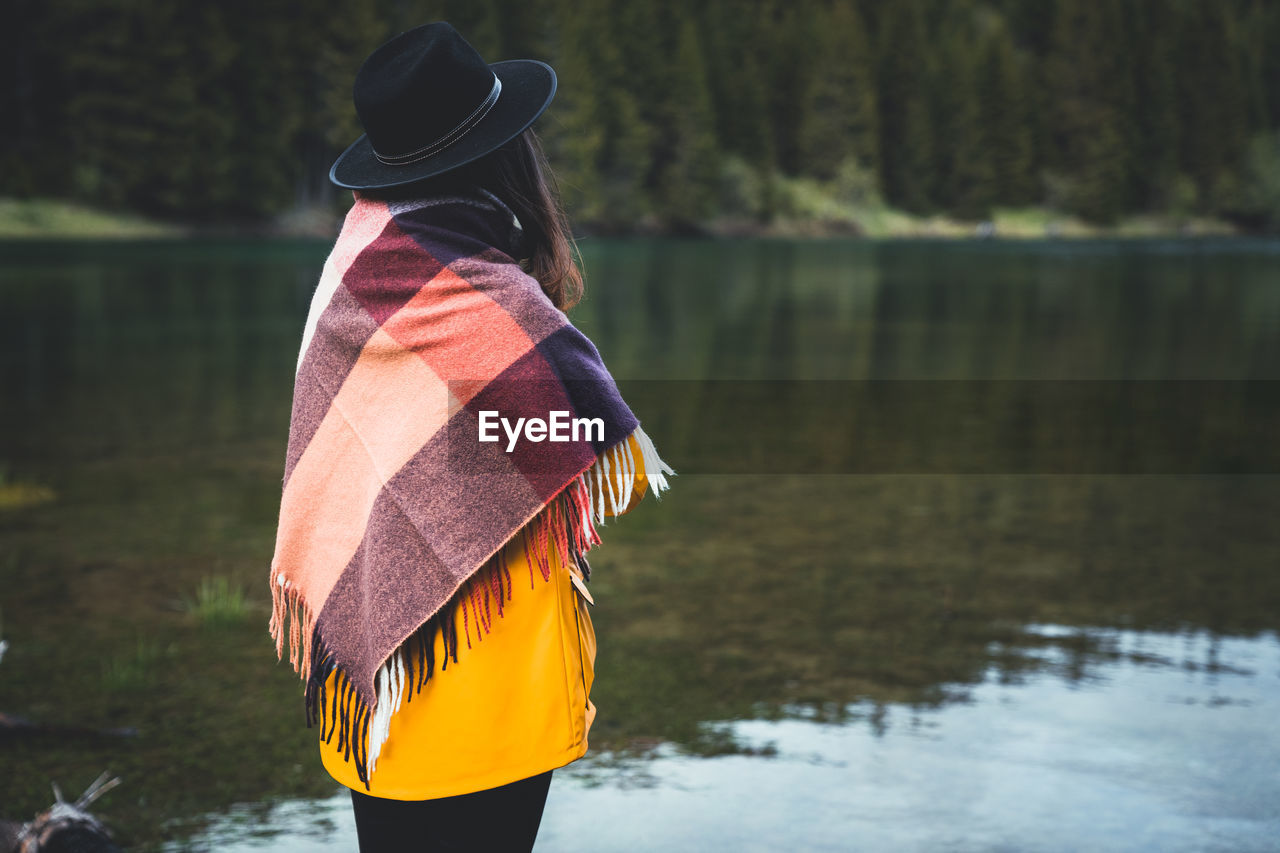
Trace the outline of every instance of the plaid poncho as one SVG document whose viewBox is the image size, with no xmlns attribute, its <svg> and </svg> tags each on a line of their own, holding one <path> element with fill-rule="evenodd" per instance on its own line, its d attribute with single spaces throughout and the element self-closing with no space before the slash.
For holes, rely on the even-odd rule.
<svg viewBox="0 0 1280 853">
<path fill-rule="evenodd" d="M 288 637 L 290 662 L 306 681 L 307 725 L 320 721 L 326 741 L 336 734 L 367 786 L 400 700 L 421 688 L 434 669 L 434 634 L 443 633 L 444 666 L 457 655 L 459 609 L 465 625 L 488 628 L 513 589 L 500 549 L 521 535 L 531 560 L 549 580 L 551 551 L 586 579 L 585 552 L 599 541 L 594 525 L 627 501 L 636 469 L 625 439 L 634 432 L 649 482 L 658 493 L 672 471 L 660 460 L 592 345 L 517 264 L 520 230 L 513 213 L 492 195 L 482 193 L 387 203 L 357 196 L 324 268 L 306 323 L 296 377 L 276 546 L 270 576 L 274 607 L 269 627 L 280 658 Z M 511 425 L 520 417 L 550 420 L 558 411 L 583 424 L 574 441 L 511 441 L 505 429 L 496 430 L 499 441 L 479 440 L 482 412 L 496 412 Z M 334 671 L 337 689 L 325 692 L 326 680 Z"/>
</svg>

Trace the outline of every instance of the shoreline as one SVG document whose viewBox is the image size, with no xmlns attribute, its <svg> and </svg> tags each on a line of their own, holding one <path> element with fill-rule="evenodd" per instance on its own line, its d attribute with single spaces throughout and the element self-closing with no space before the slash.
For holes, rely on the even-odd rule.
<svg viewBox="0 0 1280 853">
<path fill-rule="evenodd" d="M 742 218 L 718 217 L 691 227 L 671 228 L 649 221 L 622 228 L 585 225 L 578 229 L 577 238 L 669 237 L 783 239 L 921 239 L 990 240 L 1175 238 L 1280 236 L 1264 232 L 1244 231 L 1225 220 L 1208 217 L 1150 213 L 1125 216 L 1112 226 L 1101 226 L 1043 207 L 997 208 L 989 221 L 965 221 L 942 215 L 917 216 L 887 207 L 871 207 L 846 211 L 838 218 L 779 218 L 767 223 Z M 65 200 L 0 198 L 0 241 L 174 239 L 226 238 L 239 239 L 334 239 L 341 224 L 341 214 L 319 207 L 290 212 L 270 221 L 202 225 L 161 221 L 129 212 L 115 212 Z"/>
</svg>

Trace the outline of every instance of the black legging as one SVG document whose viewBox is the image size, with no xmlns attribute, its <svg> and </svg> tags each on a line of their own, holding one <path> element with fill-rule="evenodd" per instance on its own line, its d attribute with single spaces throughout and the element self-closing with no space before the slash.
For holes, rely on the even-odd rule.
<svg viewBox="0 0 1280 853">
<path fill-rule="evenodd" d="M 399 853 L 403 851 L 430 853 L 437 851 L 492 851 L 496 853 L 527 853 L 532 850 L 538 831 L 553 771 L 547 772 L 495 788 L 454 796 L 425 800 L 405 801 L 370 796 L 351 788 L 360 853 Z"/>
</svg>

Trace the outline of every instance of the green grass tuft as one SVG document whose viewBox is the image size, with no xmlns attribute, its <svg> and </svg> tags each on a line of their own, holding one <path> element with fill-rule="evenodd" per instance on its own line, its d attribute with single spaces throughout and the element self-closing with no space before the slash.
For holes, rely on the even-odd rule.
<svg viewBox="0 0 1280 853">
<path fill-rule="evenodd" d="M 191 615 L 203 625 L 214 626 L 238 623 L 247 615 L 249 607 L 243 586 L 238 583 L 233 583 L 227 576 L 202 577 L 194 598 L 183 597 L 182 609 Z"/>
</svg>

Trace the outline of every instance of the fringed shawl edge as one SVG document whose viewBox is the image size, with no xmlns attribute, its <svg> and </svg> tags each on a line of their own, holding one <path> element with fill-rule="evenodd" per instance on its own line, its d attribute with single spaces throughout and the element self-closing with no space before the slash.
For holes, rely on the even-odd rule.
<svg viewBox="0 0 1280 853">
<path fill-rule="evenodd" d="M 389 733 L 391 717 L 425 685 L 435 670 L 435 636 L 441 634 L 445 654 L 439 668 L 445 670 L 450 660 L 456 663 L 459 638 L 457 618 L 461 612 L 463 637 L 470 648 L 473 624 L 477 641 L 491 630 L 494 610 L 500 617 L 513 592 L 511 575 L 504 554 L 509 544 L 520 538 L 530 567 L 530 585 L 534 583 L 532 569 L 536 564 L 545 582 L 551 580 L 550 549 L 554 547 L 562 565 L 576 565 L 585 581 L 591 576 L 585 554 L 601 541 L 595 526 L 627 509 L 638 473 L 628 440 L 624 439 L 605 450 L 551 499 L 458 586 L 445 603 L 399 644 L 375 674 L 377 694 L 372 705 L 360 696 L 319 635 L 316 616 L 292 587 L 272 583 L 273 606 L 269 629 L 276 642 L 278 659 L 283 659 L 285 640 L 288 636 L 290 663 L 305 681 L 304 700 L 308 728 L 319 724 L 321 737 L 327 745 L 336 736 L 345 761 L 354 759 L 359 779 L 371 790 L 370 779 Z M 656 498 L 668 487 L 667 476 L 675 473 L 659 456 L 647 433 L 638 425 L 632 433 L 641 452 L 646 478 Z M 336 673 L 332 690 L 326 686 L 330 675 Z"/>
</svg>

